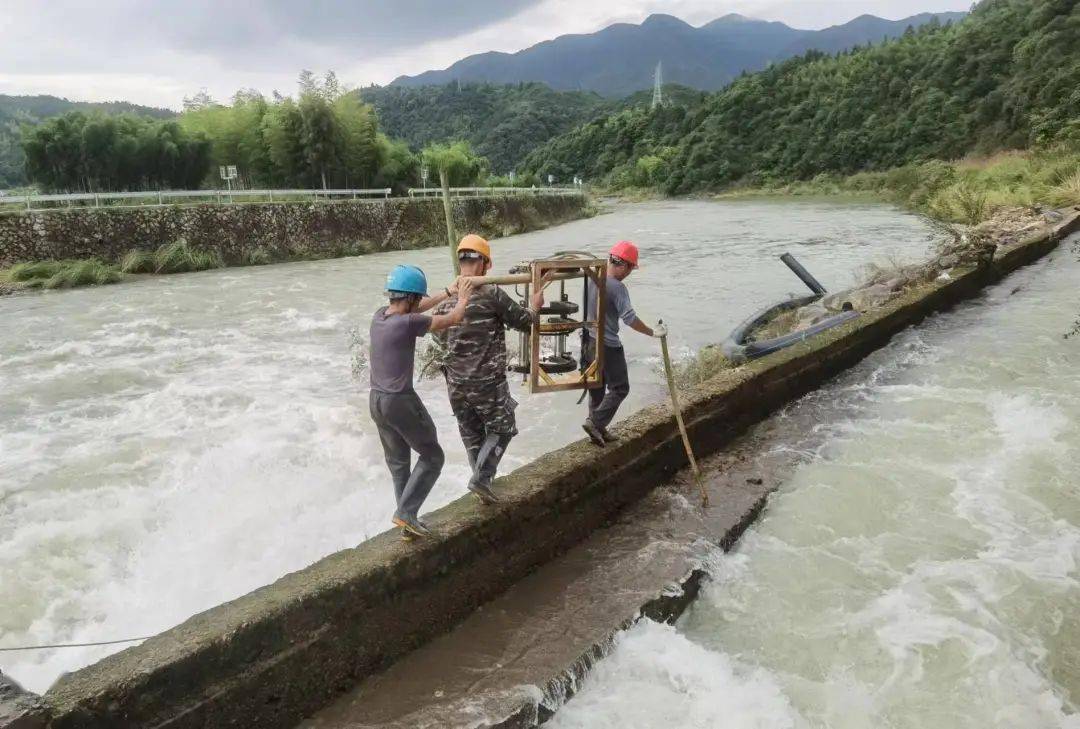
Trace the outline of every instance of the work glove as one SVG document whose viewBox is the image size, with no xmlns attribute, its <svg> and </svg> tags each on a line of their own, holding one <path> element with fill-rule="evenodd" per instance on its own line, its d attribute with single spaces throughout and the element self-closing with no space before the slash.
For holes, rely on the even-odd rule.
<svg viewBox="0 0 1080 729">
<path fill-rule="evenodd" d="M 661 320 L 653 329 L 653 336 L 657 338 L 661 338 L 666 337 L 668 333 L 668 330 Z"/>
</svg>

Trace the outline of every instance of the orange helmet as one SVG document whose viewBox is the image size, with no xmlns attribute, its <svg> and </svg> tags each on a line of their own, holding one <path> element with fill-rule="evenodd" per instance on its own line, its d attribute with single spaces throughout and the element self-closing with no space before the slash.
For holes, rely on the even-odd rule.
<svg viewBox="0 0 1080 729">
<path fill-rule="evenodd" d="M 635 244 L 629 241 L 620 241 L 611 248 L 609 255 L 619 259 L 628 263 L 634 268 L 638 267 L 638 249 Z"/>
<path fill-rule="evenodd" d="M 490 262 L 492 259 L 490 247 L 488 241 L 476 234 L 468 234 L 462 238 L 458 246 L 457 251 L 459 259 L 463 251 L 470 251 L 481 254 Z"/>
</svg>

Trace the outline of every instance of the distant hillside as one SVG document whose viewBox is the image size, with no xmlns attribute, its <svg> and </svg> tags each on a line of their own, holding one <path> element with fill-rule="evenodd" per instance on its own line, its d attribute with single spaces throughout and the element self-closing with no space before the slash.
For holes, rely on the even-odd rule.
<svg viewBox="0 0 1080 729">
<path fill-rule="evenodd" d="M 972 152 L 987 153 L 1003 149 L 1080 144 L 1080 5 L 1058 0 L 983 0 L 964 21 L 944 28 L 933 23 L 893 41 L 835 57 L 813 52 L 740 79 L 693 108 L 629 109 L 588 122 L 531 153 L 522 166 L 523 172 L 567 178 L 576 175 L 617 186 L 653 186 L 678 194 L 744 182 L 759 184 L 811 178 L 822 173 L 850 174 L 866 170 L 880 170 L 933 159 L 951 160 Z"/>
<path fill-rule="evenodd" d="M 177 115 L 172 110 L 142 106 L 123 101 L 103 102 L 74 102 L 50 95 L 18 96 L 0 94 L 0 189 L 25 185 L 24 160 L 20 139 L 22 125 L 35 125 L 46 119 L 72 111 L 99 112 L 107 114 L 117 114 L 126 113 L 157 118 L 169 118 Z"/>
<path fill-rule="evenodd" d="M 648 105 L 652 92 L 640 92 L 622 100 L 608 100 L 593 92 L 555 91 L 541 83 L 525 83 L 510 85 L 452 83 L 440 86 L 407 87 L 403 86 L 371 87 L 360 90 L 361 98 L 375 108 L 381 129 L 392 138 L 404 139 L 416 151 L 430 143 L 452 140 L 467 140 L 481 154 L 490 160 L 493 173 L 504 174 L 516 168 L 528 153 L 548 140 L 600 115 L 633 105 Z M 666 101 L 676 106 L 700 102 L 703 92 L 675 85 L 666 85 L 664 91 Z"/>
<path fill-rule="evenodd" d="M 592 34 L 564 35 L 513 54 L 492 52 L 470 56 L 441 71 L 430 71 L 414 76 L 401 76 L 393 82 L 394 86 L 444 85 L 453 81 L 504 84 L 541 81 L 555 89 L 593 91 L 609 97 L 622 97 L 652 86 L 654 69 L 659 60 L 663 63 L 664 80 L 698 89 L 711 90 L 721 89 L 745 71 L 754 71 L 814 48 L 831 53 L 901 35 L 910 26 L 921 26 L 934 18 L 943 23 L 963 18 L 963 13 L 921 14 L 898 22 L 864 15 L 846 24 L 818 31 L 798 30 L 778 22 L 767 22 L 731 14 L 696 28 L 670 15 L 652 15 L 639 25 L 619 23 Z"/>
</svg>

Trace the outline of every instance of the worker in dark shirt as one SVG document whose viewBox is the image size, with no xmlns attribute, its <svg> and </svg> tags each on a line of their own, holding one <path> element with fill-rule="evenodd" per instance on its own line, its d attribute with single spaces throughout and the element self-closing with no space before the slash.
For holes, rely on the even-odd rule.
<svg viewBox="0 0 1080 729">
<path fill-rule="evenodd" d="M 397 266 L 387 277 L 387 293 L 391 302 L 374 313 L 370 329 L 370 414 L 376 425 L 394 486 L 397 507 L 392 522 L 402 529 L 403 537 L 429 536 L 430 532 L 419 518 L 419 510 L 441 472 L 444 457 L 433 421 L 413 387 L 416 340 L 428 333 L 444 330 L 461 323 L 472 291 L 471 283 L 462 281 L 431 297 L 427 297 L 427 280 L 422 270 L 414 266 Z M 446 300 L 451 295 L 456 295 L 456 304 L 442 315 L 429 316 L 420 313 Z M 420 456 L 414 468 L 411 464 L 413 450 Z"/>
<path fill-rule="evenodd" d="M 507 360 L 505 329 L 509 327 L 521 331 L 529 331 L 543 304 L 543 292 L 532 294 L 529 309 L 523 308 L 498 286 L 487 284 L 476 287 L 468 304 L 462 324 L 439 335 L 445 351 L 443 366 L 450 401 L 473 473 L 467 488 L 485 503 L 495 503 L 498 499 L 490 487 L 507 446 L 517 433 L 514 411 L 517 404 L 511 395 L 506 376 Z M 458 245 L 458 257 L 462 282 L 469 276 L 484 276 L 492 267 L 490 244 L 480 236 L 469 234 Z M 460 302 L 460 296 L 456 300 L 452 297 L 437 307 L 436 313 L 448 311 Z"/>
<path fill-rule="evenodd" d="M 648 326 L 641 321 L 634 310 L 624 281 L 638 266 L 639 249 L 630 241 L 620 241 L 609 251 L 609 262 L 605 290 L 605 313 L 603 345 L 603 385 L 589 390 L 588 416 L 582 426 L 595 445 L 603 446 L 618 439 L 607 430 L 619 407 L 630 391 L 626 357 L 619 334 L 620 322 L 640 333 L 659 338 L 668 333 L 661 323 L 654 328 Z M 581 366 L 583 371 L 589 367 L 595 358 L 597 342 L 587 334 L 583 337 L 583 348 Z M 594 321 L 597 313 L 597 286 L 589 280 L 586 298 L 586 310 Z"/>
</svg>

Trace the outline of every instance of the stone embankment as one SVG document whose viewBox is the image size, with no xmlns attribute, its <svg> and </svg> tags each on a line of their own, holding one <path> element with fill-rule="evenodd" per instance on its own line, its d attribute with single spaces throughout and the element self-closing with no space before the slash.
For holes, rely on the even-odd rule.
<svg viewBox="0 0 1080 729">
<path fill-rule="evenodd" d="M 686 465 L 681 443 L 669 406 L 656 404 L 620 423 L 621 442 L 600 452 L 584 440 L 559 449 L 498 480 L 502 503 L 490 508 L 464 497 L 433 513 L 428 521 L 440 538 L 407 545 L 392 531 L 333 555 L 247 595 L 193 617 L 173 629 L 62 678 L 42 698 L 23 725 L 69 728 L 199 727 L 289 728 L 469 618 L 531 573 L 582 543 Z M 987 285 L 1050 252 L 1064 236 L 1079 227 L 1080 213 L 1068 210 L 1059 224 L 1044 226 L 1019 242 L 999 246 L 993 257 L 954 268 L 948 278 L 935 278 L 839 327 L 787 349 L 719 374 L 685 393 L 685 420 L 699 456 L 713 455 L 756 422 L 861 360 L 903 329 L 980 292 Z M 559 697 L 539 688 L 514 697 L 498 715 L 471 722 L 477 726 L 531 726 L 558 704 Z M 728 548 L 762 507 L 761 479 L 748 479 L 754 494 L 733 490 L 708 509 L 726 517 L 733 526 L 718 539 Z M 371 696 L 360 690 L 346 726 L 377 724 L 364 704 Z M 576 672 L 575 665 L 552 665 L 550 681 L 530 680 L 535 687 L 567 686 L 559 677 Z M 548 634 L 548 643 L 582 639 L 570 629 Z M 497 671 L 486 664 L 476 674 Z"/>
<path fill-rule="evenodd" d="M 94 208 L 0 213 L 0 269 L 17 263 L 47 260 L 98 258 L 115 264 L 131 250 L 150 251 L 182 239 L 193 248 L 217 253 L 227 265 L 241 265 L 257 261 L 352 255 L 377 251 L 445 245 L 447 241 L 442 203 L 438 198 L 392 200 L 176 205 L 118 208 Z M 453 201 L 454 224 L 458 231 L 474 231 L 490 237 L 501 237 L 565 222 L 587 215 L 587 201 L 583 195 L 460 198 Z"/>
</svg>

